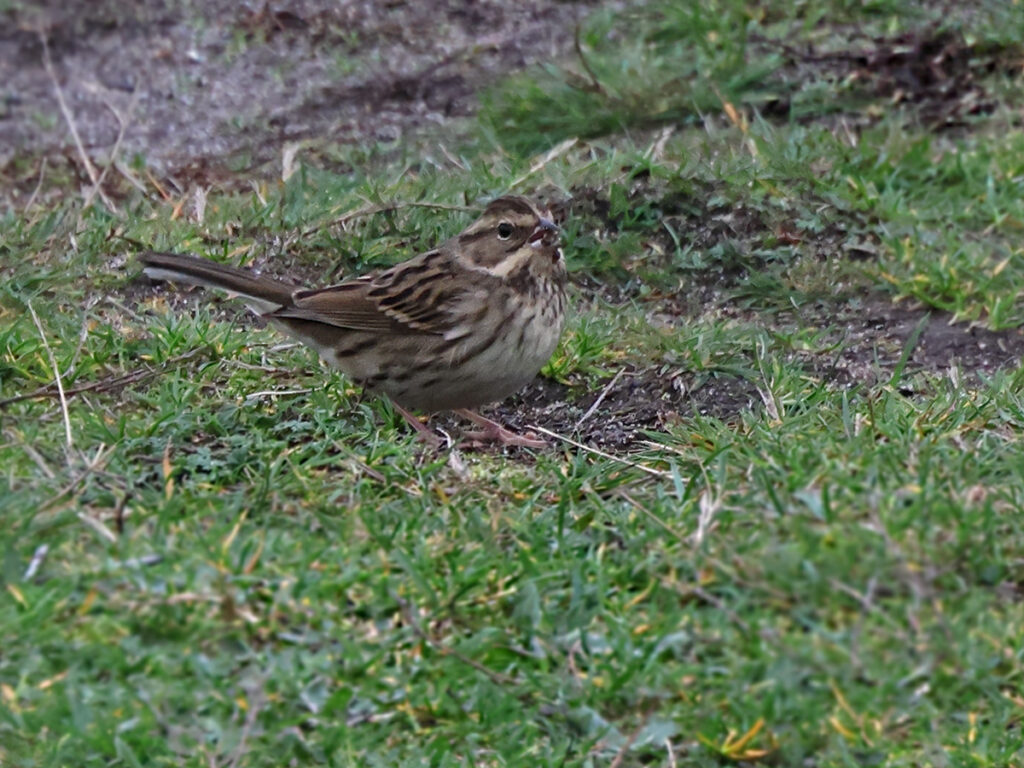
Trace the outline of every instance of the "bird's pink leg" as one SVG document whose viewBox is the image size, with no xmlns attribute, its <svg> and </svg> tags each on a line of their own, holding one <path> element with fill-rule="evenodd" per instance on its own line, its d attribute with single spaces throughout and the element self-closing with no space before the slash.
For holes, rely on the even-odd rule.
<svg viewBox="0 0 1024 768">
<path fill-rule="evenodd" d="M 441 442 L 431 429 L 424 424 L 413 414 L 392 400 L 392 405 L 417 432 L 421 439 L 428 443 L 430 447 L 436 450 L 440 448 Z"/>
<path fill-rule="evenodd" d="M 464 437 L 475 443 L 499 443 L 503 445 L 508 445 L 535 448 L 543 448 L 548 446 L 545 441 L 529 436 L 534 434 L 520 435 L 507 429 L 498 423 L 468 409 L 456 409 L 454 412 L 481 427 L 479 431 L 464 433 Z"/>
</svg>

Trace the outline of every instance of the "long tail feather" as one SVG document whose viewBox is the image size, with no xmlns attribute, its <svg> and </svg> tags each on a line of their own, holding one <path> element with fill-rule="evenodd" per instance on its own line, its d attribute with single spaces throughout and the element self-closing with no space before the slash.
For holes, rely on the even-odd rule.
<svg viewBox="0 0 1024 768">
<path fill-rule="evenodd" d="M 292 295 L 296 287 L 272 278 L 260 276 L 250 271 L 218 263 L 197 256 L 168 253 L 146 252 L 138 256 L 146 275 L 155 280 L 165 280 L 219 289 L 242 296 L 253 310 L 261 314 L 275 311 L 293 304 Z"/>
</svg>

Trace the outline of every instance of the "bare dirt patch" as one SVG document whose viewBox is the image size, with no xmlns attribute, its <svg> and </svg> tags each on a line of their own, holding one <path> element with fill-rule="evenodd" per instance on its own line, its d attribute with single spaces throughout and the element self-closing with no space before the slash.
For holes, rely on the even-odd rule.
<svg viewBox="0 0 1024 768">
<path fill-rule="evenodd" d="M 519 432 L 527 432 L 535 425 L 603 450 L 626 449 L 648 438 L 648 434 L 664 430 L 667 426 L 698 414 L 730 420 L 759 403 L 756 385 L 746 380 L 729 376 L 698 377 L 681 369 L 666 376 L 653 368 L 626 373 L 592 389 L 565 386 L 556 382 L 539 379 L 508 400 L 483 410 L 486 415 Z M 466 425 L 452 415 L 440 414 L 430 422 L 457 436 Z M 598 408 L 591 409 L 599 399 Z"/>
<path fill-rule="evenodd" d="M 754 42 L 783 54 L 784 62 L 776 74 L 782 93 L 822 81 L 840 84 L 852 103 L 884 100 L 887 106 L 904 105 L 934 130 L 944 130 L 963 125 L 968 118 L 993 112 L 998 101 L 983 80 L 995 71 L 1012 72 L 1019 64 L 1020 48 L 998 49 L 967 40 L 959 31 L 932 26 L 891 36 L 869 37 L 860 30 L 837 27 L 822 46 L 797 48 L 786 43 L 755 36 Z M 803 117 L 798 93 L 776 99 L 766 105 L 766 113 L 788 118 Z M 842 113 L 855 122 L 869 122 L 874 119 L 869 110 L 859 109 Z"/>
<path fill-rule="evenodd" d="M 54 69 L 87 152 L 96 159 L 112 151 L 120 129 L 116 112 L 128 123 L 119 153 L 124 161 L 141 155 L 152 173 L 202 184 L 228 183 L 244 173 L 245 181 L 279 156 L 285 143 L 306 140 L 333 143 L 396 142 L 411 132 L 442 125 L 475 111 L 477 91 L 495 79 L 539 61 L 559 56 L 571 47 L 571 28 L 591 7 L 587 2 L 523 2 L 432 0 L 414 3 L 310 0 L 290 4 L 212 2 L 190 5 L 187 12 L 162 0 L 81 2 L 46 1 L 27 7 L 16 4 L 0 14 L 0 95 L 0 170 L 20 158 L 45 154 L 77 166 L 79 161 L 44 64 L 42 33 L 46 38 Z"/>
<path fill-rule="evenodd" d="M 941 374 L 953 368 L 961 370 L 967 381 L 976 381 L 978 376 L 1017 366 L 1024 357 L 1024 333 L 1021 329 L 991 330 L 955 320 L 950 314 L 911 303 L 893 304 L 887 297 L 879 295 L 842 304 L 822 304 L 818 309 L 822 328 L 827 328 L 838 346 L 831 357 L 819 355 L 805 360 L 808 368 L 828 382 L 841 386 L 860 384 L 869 385 L 889 380 L 909 348 L 905 370 L 906 374 L 921 372 Z"/>
</svg>

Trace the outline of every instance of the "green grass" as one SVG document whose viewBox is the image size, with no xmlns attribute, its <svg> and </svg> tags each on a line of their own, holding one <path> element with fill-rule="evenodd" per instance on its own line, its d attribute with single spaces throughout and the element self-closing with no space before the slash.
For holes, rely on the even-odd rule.
<svg viewBox="0 0 1024 768">
<path fill-rule="evenodd" d="M 72 185 L 61 202 L 4 212 L 0 236 L 0 401 L 39 391 L 0 409 L 0 765 L 705 766 L 748 764 L 824 766 L 1013 765 L 1024 751 L 1024 569 L 1024 375 L 1016 364 L 989 371 L 957 368 L 978 351 L 965 323 L 1002 331 L 999 343 L 1020 350 L 1024 186 L 1021 78 L 1011 70 L 1024 12 L 983 3 L 962 18 L 886 3 L 723 3 L 657 4 L 619 13 L 599 10 L 579 30 L 592 79 L 577 60 L 516 76 L 492 90 L 457 155 L 463 168 L 421 162 L 429 136 L 405 150 L 324 149 L 287 182 L 236 193 L 211 192 L 202 222 L 125 189 L 121 216 L 77 209 Z M 565 237 L 577 310 L 544 376 L 566 387 L 562 401 L 583 410 L 616 375 L 640 383 L 632 409 L 663 393 L 687 389 L 626 448 L 602 444 L 603 454 L 560 442 L 533 454 L 426 454 L 395 413 L 224 301 L 134 280 L 133 244 L 195 252 L 317 282 L 398 261 L 461 229 L 475 205 L 510 188 L 568 203 Z M 771 40 L 830 54 L 935 37 L 962 21 L 961 57 L 973 63 L 951 96 L 895 99 L 879 63 L 868 82 L 830 60 L 796 60 Z M 922 364 L 908 343 L 880 331 L 876 340 L 856 341 L 857 323 L 890 303 L 952 313 L 963 333 L 950 359 Z M 575 419 L 525 408 L 528 418 L 572 435 Z M 958 111 L 968 91 L 992 106 L 977 113 Z M 855 359 L 847 378 L 829 373 L 845 354 Z M 599 409 L 586 429 L 623 414 Z M 68 397 L 65 411 L 55 390 L 55 364 Z M 936 125 L 936 104 L 957 119 Z"/>
</svg>

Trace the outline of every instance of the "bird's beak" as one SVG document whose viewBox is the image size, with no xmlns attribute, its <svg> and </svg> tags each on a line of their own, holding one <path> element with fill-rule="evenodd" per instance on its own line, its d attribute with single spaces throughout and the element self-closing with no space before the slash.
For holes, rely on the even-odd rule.
<svg viewBox="0 0 1024 768">
<path fill-rule="evenodd" d="M 561 229 L 548 219 L 540 218 L 538 224 L 528 238 L 528 242 L 535 248 L 555 245 L 558 241 Z"/>
</svg>

